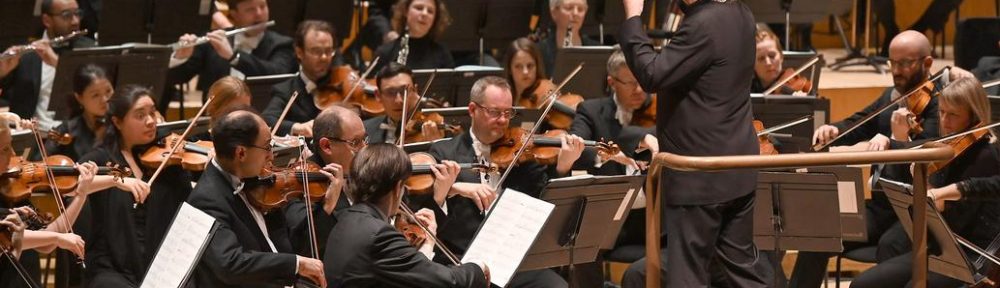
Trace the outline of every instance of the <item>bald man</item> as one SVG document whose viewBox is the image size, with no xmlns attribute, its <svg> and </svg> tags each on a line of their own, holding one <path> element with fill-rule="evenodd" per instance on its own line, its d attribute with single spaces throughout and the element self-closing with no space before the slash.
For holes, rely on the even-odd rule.
<svg viewBox="0 0 1000 288">
<path fill-rule="evenodd" d="M 839 122 L 821 126 L 814 132 L 814 143 L 825 143 L 837 137 L 840 133 L 866 116 L 929 81 L 933 59 L 931 55 L 931 44 L 923 34 L 909 29 L 893 38 L 889 46 L 889 56 L 890 68 L 893 78 L 893 87 L 887 88 L 879 98 L 862 110 Z M 937 98 L 932 98 L 925 108 L 919 115 L 923 129 L 922 133 L 910 133 L 911 124 L 908 118 L 916 116 L 914 112 L 902 107 L 888 109 L 830 145 L 852 145 L 846 149 L 876 151 L 904 147 L 903 143 L 914 140 L 935 138 L 939 136 L 938 127 L 939 116 Z M 879 254 L 886 254 L 905 246 L 907 239 L 898 239 L 898 237 L 883 237 L 890 228 L 897 225 L 898 221 L 884 193 L 878 190 L 872 190 L 872 200 L 866 202 L 866 222 L 868 243 L 844 242 L 844 251 L 879 244 Z M 803 252 L 799 254 L 789 287 L 818 287 L 826 270 L 827 259 L 832 254 L 826 253 Z M 971 73 L 953 66 L 946 74 L 934 82 L 934 91 L 937 92 L 952 80 L 965 77 L 973 77 Z M 881 176 L 905 182 L 911 181 L 907 168 L 887 167 Z M 890 257 L 885 255 L 878 258 Z"/>
</svg>

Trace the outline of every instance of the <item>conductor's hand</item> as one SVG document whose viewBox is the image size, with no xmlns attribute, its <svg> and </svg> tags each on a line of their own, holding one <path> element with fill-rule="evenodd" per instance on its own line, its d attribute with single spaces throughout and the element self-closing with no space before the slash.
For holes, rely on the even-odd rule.
<svg viewBox="0 0 1000 288">
<path fill-rule="evenodd" d="M 298 275 L 322 287 L 327 287 L 324 273 L 323 264 L 320 260 L 297 255 Z"/>
<path fill-rule="evenodd" d="M 839 130 L 836 126 L 830 125 L 823 125 L 814 131 L 813 142 L 814 145 L 819 144 L 825 144 L 835 138 L 839 135 Z"/>
<path fill-rule="evenodd" d="M 623 0 L 624 7 L 626 18 L 627 19 L 632 17 L 641 15 L 643 10 L 644 2 L 643 0 Z"/>
<path fill-rule="evenodd" d="M 180 48 L 175 51 L 173 58 L 179 59 L 183 60 L 188 58 L 192 55 L 194 50 L 194 46 L 189 47 Z M 194 43 L 197 39 L 196 35 L 190 34 L 184 34 L 179 38 L 179 42 L 185 44 L 190 43 Z"/>
</svg>

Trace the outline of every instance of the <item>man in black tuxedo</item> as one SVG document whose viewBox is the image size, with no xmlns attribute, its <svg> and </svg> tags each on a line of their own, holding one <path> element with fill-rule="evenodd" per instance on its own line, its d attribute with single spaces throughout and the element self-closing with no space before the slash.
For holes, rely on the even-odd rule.
<svg viewBox="0 0 1000 288">
<path fill-rule="evenodd" d="M 81 10 L 75 0 L 43 0 L 41 7 L 43 12 L 41 16 L 42 23 L 45 28 L 40 40 L 35 41 L 30 45 L 35 47 L 35 51 L 0 61 L 0 88 L 4 92 L 3 96 L 10 104 L 10 111 L 25 119 L 38 118 L 40 125 L 47 129 L 56 127 L 59 123 L 54 119 L 54 111 L 48 111 L 59 54 L 77 48 L 94 47 L 95 43 L 92 38 L 80 37 L 59 47 L 53 47 L 50 43 L 52 39 L 69 34 L 80 29 Z M 17 46 L 7 48 L 8 53 L 24 48 Z"/>
<path fill-rule="evenodd" d="M 498 183 L 501 172 L 485 173 L 474 171 L 462 171 L 454 184 L 441 183 L 445 189 L 435 190 L 434 196 L 421 199 L 413 198 L 415 204 L 434 210 L 439 226 L 438 238 L 452 251 L 460 255 L 465 253 L 484 218 L 482 211 L 490 206 L 497 196 L 498 184 L 503 188 L 510 188 L 537 197 L 550 178 L 567 175 L 583 150 L 582 138 L 568 134 L 564 137 L 557 164 L 548 167 L 532 162 L 521 163 L 515 166 L 504 183 Z M 473 86 L 469 106 L 469 113 L 472 120 L 471 128 L 452 138 L 432 144 L 429 152 L 437 161 L 450 160 L 459 163 L 480 163 L 489 164 L 491 160 L 491 144 L 501 139 L 507 130 L 514 113 L 510 86 L 502 77 L 488 76 L 478 80 Z M 566 287 L 568 283 L 551 270 L 544 269 L 519 273 L 514 276 L 509 287 Z M 436 261 L 446 263 L 444 258 L 438 257 Z"/>
<path fill-rule="evenodd" d="M 241 79 L 245 76 L 253 76 L 292 73 L 296 70 L 292 39 L 279 33 L 263 29 L 255 29 L 230 37 L 225 37 L 225 31 L 219 30 L 208 33 L 209 43 L 190 48 L 178 49 L 171 58 L 168 76 L 168 91 L 163 95 L 173 95 L 172 86 L 190 81 L 196 74 L 198 78 L 197 90 L 206 91 L 215 81 L 225 76 L 234 75 Z M 235 27 L 245 27 L 270 21 L 267 0 L 229 0 L 230 10 L 229 14 Z M 198 38 L 194 35 L 187 34 L 180 37 L 180 42 L 191 42 Z M 165 110 L 170 101 L 161 101 L 159 108 L 161 112 Z"/>
<path fill-rule="evenodd" d="M 270 132 L 262 118 L 249 111 L 236 111 L 225 115 L 216 122 L 212 132 L 217 156 L 206 169 L 187 201 L 193 206 L 213 216 L 218 222 L 218 227 L 194 272 L 194 283 L 200 287 L 276 287 L 292 285 L 300 277 L 325 287 L 322 262 L 316 259 L 295 255 L 289 239 L 290 232 L 282 213 L 263 214 L 256 206 L 251 204 L 248 190 L 255 189 L 254 182 L 246 182 L 245 179 L 255 179 L 265 165 L 273 160 Z M 339 189 L 344 176 L 332 166 L 326 166 L 321 173 L 330 178 L 331 184 L 329 189 Z"/>
<path fill-rule="evenodd" d="M 403 96 L 406 95 L 407 118 L 413 119 L 409 115 L 416 112 L 417 104 L 420 98 L 417 87 L 413 82 L 411 69 L 405 65 L 394 62 L 390 62 L 379 71 L 376 77 L 376 83 L 378 87 L 377 98 L 383 105 L 385 109 L 385 115 L 370 118 L 364 121 L 364 126 L 369 136 L 370 143 L 388 143 L 395 144 L 399 135 L 399 127 L 403 113 Z M 435 123 L 429 121 L 421 124 L 422 137 L 426 141 L 436 140 L 445 136 Z"/>
<path fill-rule="evenodd" d="M 326 83 L 336 50 L 333 27 L 325 21 L 315 20 L 306 20 L 299 24 L 295 37 L 295 55 L 300 61 L 300 69 L 298 76 L 273 86 L 271 101 L 261 114 L 270 126 L 279 125 L 278 135 L 292 135 L 313 138 L 313 121 L 322 110 L 316 104 L 313 94 L 319 85 Z M 290 100 L 292 92 L 298 92 L 298 96 L 285 117 L 280 123 L 276 123 Z"/>
<path fill-rule="evenodd" d="M 656 135 L 659 140 L 659 151 L 691 156 L 755 155 L 760 153 L 752 124 L 749 93 L 755 58 L 754 20 L 750 9 L 740 1 L 726 0 L 701 1 L 686 0 L 680 5 L 686 15 L 672 41 L 659 52 L 655 51 L 639 17 L 643 9 L 643 0 L 625 0 L 626 19 L 620 31 L 621 46 L 629 67 L 644 90 L 657 92 L 658 97 Z M 708 287 L 710 282 L 709 266 L 713 259 L 719 262 L 729 283 L 736 287 L 767 287 L 767 282 L 753 270 L 758 255 L 752 240 L 754 193 L 757 171 L 745 170 L 718 172 L 683 172 L 666 169 L 661 175 L 660 192 L 663 196 L 662 235 L 666 240 L 662 249 L 662 271 L 649 271 L 663 274 L 662 283 L 665 287 Z M 641 287 L 645 285 L 645 258 L 630 266 L 623 281 L 624 287 Z"/>
</svg>

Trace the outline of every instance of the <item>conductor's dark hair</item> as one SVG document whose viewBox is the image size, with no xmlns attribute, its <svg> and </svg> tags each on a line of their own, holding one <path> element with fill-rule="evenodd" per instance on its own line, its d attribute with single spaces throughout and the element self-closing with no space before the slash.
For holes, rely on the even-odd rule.
<svg viewBox="0 0 1000 288">
<path fill-rule="evenodd" d="M 238 146 L 243 146 L 247 147 L 254 146 L 259 133 L 259 122 L 260 116 L 250 111 L 242 110 L 238 110 L 226 114 L 216 121 L 212 130 L 212 137 L 214 144 L 216 156 L 222 159 L 231 160 L 235 158 L 235 151 Z"/>
<path fill-rule="evenodd" d="M 401 74 L 406 74 L 411 76 L 411 79 L 413 74 L 412 69 L 405 65 L 401 64 L 397 62 L 390 62 L 380 69 L 376 77 L 376 84 L 378 88 L 382 88 L 382 83 L 383 79 L 387 78 L 391 78 Z"/>
<path fill-rule="evenodd" d="M 352 181 L 348 181 L 348 191 L 352 198 L 362 202 L 371 203 L 377 203 L 390 194 L 397 185 L 411 175 L 411 163 L 406 153 L 399 147 L 386 143 L 374 143 L 364 148 L 355 155 L 349 176 Z"/>
</svg>

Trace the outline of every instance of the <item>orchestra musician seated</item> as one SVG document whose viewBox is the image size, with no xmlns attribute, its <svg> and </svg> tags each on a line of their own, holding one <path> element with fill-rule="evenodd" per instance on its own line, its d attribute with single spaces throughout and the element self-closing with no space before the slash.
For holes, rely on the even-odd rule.
<svg viewBox="0 0 1000 288">
<path fill-rule="evenodd" d="M 421 98 L 417 86 L 413 82 L 413 72 L 408 66 L 390 61 L 379 71 L 376 77 L 376 84 L 378 88 L 377 97 L 385 109 L 385 115 L 369 118 L 363 122 L 371 143 L 397 143 L 400 133 L 400 126 L 402 122 L 405 95 L 407 121 L 413 119 L 411 114 L 415 113 L 420 106 L 419 102 Z M 432 121 L 426 121 L 422 123 L 415 123 L 407 125 L 420 125 L 421 140 L 428 141 L 444 138 L 444 131 Z"/>
<path fill-rule="evenodd" d="M 590 38 L 581 34 L 580 29 L 583 27 L 587 12 L 589 8 L 588 1 L 582 0 L 551 0 L 548 7 L 554 26 L 549 28 L 544 34 L 544 38 L 538 39 L 538 44 L 542 54 L 542 59 L 544 63 L 545 71 L 554 71 L 556 59 L 557 51 L 563 48 L 577 46 L 597 46 L 602 44 L 598 41 Z"/>
<path fill-rule="evenodd" d="M 432 261 L 434 242 L 429 239 L 417 248 L 390 224 L 392 217 L 397 216 L 405 193 L 404 182 L 411 174 L 411 163 L 406 153 L 396 146 L 385 143 L 374 143 L 360 150 L 353 161 L 348 191 L 358 202 L 353 206 L 337 214 L 340 220 L 330 233 L 324 258 L 327 282 L 336 287 L 487 287 L 489 271 L 484 262 L 472 261 L 461 265 L 449 267 Z M 415 213 L 415 217 L 433 234 L 437 231 L 434 212 L 425 208 Z M 445 169 L 444 165 L 438 163 L 439 169 Z"/>
<path fill-rule="evenodd" d="M 400 0 L 393 6 L 392 19 L 392 29 L 400 35 L 397 39 L 379 46 L 375 53 L 380 60 L 376 65 L 375 71 L 380 71 L 388 62 L 396 62 L 406 65 L 412 69 L 454 68 L 455 63 L 450 50 L 438 41 L 452 21 L 444 0 Z"/>
<path fill-rule="evenodd" d="M 295 37 L 295 56 L 299 59 L 300 67 L 298 76 L 273 86 L 270 101 L 261 115 L 271 127 L 278 125 L 277 135 L 288 135 L 312 137 L 313 120 L 324 107 L 316 98 L 318 94 L 317 88 L 326 85 L 336 52 L 336 46 L 333 27 L 327 22 L 318 20 L 307 20 L 299 24 Z M 276 123 L 282 115 L 288 105 L 287 114 L 280 123 Z M 289 103 L 294 92 L 299 93 L 294 103 Z M 346 86 L 352 83 L 341 83 Z"/>
</svg>

